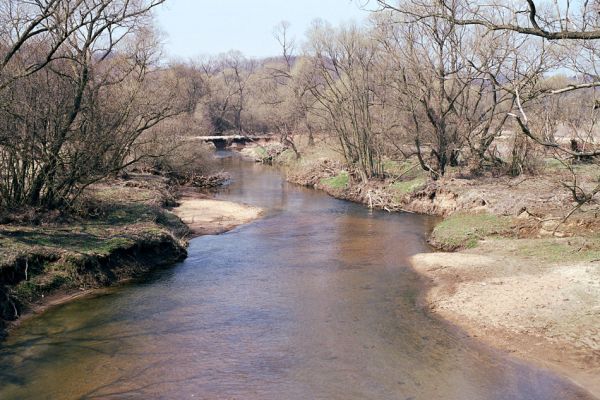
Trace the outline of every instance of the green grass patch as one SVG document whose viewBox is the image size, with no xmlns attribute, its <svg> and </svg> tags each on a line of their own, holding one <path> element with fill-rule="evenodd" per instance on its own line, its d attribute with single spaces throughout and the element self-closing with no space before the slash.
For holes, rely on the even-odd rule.
<svg viewBox="0 0 600 400">
<path fill-rule="evenodd" d="M 121 186 L 111 187 L 102 186 L 104 187 L 97 188 L 93 190 L 93 196 L 98 201 L 109 203 L 109 204 L 133 202 L 144 203 L 150 203 L 156 200 L 161 195 L 154 190 L 146 188 Z"/>
<path fill-rule="evenodd" d="M 421 177 L 422 178 L 427 178 L 427 173 L 424 171 L 416 160 L 412 159 L 405 160 L 400 162 L 388 159 L 383 160 L 383 168 L 386 175 L 390 177 L 401 177 L 401 179 L 409 180 Z"/>
<path fill-rule="evenodd" d="M 449 217 L 435 227 L 432 234 L 432 239 L 435 244 L 444 249 L 449 250 L 454 250 L 460 248 L 472 248 L 477 246 L 479 240 L 483 239 L 490 236 L 509 233 L 512 221 L 511 217 L 499 216 L 488 214 L 456 214 Z"/>
<path fill-rule="evenodd" d="M 286 149 L 278 156 L 276 162 L 280 164 L 284 164 L 285 165 L 293 163 L 296 159 L 296 156 L 293 150 L 289 149 Z"/>
<path fill-rule="evenodd" d="M 81 231 L 75 230 L 44 228 L 24 228 L 19 230 L 16 229 L 11 231 L 3 230 L 0 234 L 3 240 L 7 244 L 11 242 L 14 247 L 21 250 L 27 248 L 38 247 L 42 247 L 80 252 L 92 251 L 103 244 L 105 238 L 101 237 Z"/>
<path fill-rule="evenodd" d="M 572 165 L 573 170 L 577 175 L 581 177 L 585 177 L 595 182 L 600 178 L 600 176 L 597 164 L 592 162 L 577 162 Z M 543 161 L 544 170 L 548 173 L 553 173 L 570 174 L 568 168 L 559 160 L 555 158 L 545 158 Z"/>
<path fill-rule="evenodd" d="M 392 175 L 399 175 L 403 170 L 403 163 L 388 159 L 384 159 L 386 160 L 383 160 L 383 168 L 385 173 Z"/>
<path fill-rule="evenodd" d="M 153 207 L 143 204 L 124 204 L 116 206 L 107 209 L 105 215 L 101 216 L 97 221 L 99 224 L 110 225 L 128 225 L 141 222 L 152 222 L 159 218 L 160 211 Z"/>
<path fill-rule="evenodd" d="M 106 226 L 104 230 L 95 225 L 91 230 L 95 233 L 90 233 L 83 225 L 70 230 L 55 228 L 23 228 L 10 231 L 4 230 L 0 231 L 0 238 L 4 248 L 13 248 L 17 251 L 23 252 L 35 248 L 44 248 L 56 250 L 64 250 L 79 253 L 88 253 L 107 254 L 118 248 L 124 247 L 134 242 L 135 233 L 130 237 L 120 236 L 116 236 Z M 148 229 L 140 228 L 141 234 Z"/>
<path fill-rule="evenodd" d="M 336 176 L 328 178 L 321 179 L 321 184 L 333 189 L 343 189 L 348 187 L 349 181 L 349 174 L 346 172 L 342 172 Z"/>
<path fill-rule="evenodd" d="M 395 182 L 390 185 L 390 188 L 394 191 L 395 197 L 400 198 L 405 195 L 412 193 L 426 184 L 427 180 L 425 177 L 418 177 L 407 181 L 403 181 Z"/>
<path fill-rule="evenodd" d="M 9 263 L 17 257 L 24 254 L 45 251 L 57 253 L 64 251 L 83 254 L 97 254 L 106 255 L 119 248 L 127 247 L 131 245 L 143 235 L 155 235 L 168 231 L 178 234 L 183 234 L 188 230 L 178 217 L 154 205 L 150 204 L 131 202 L 127 203 L 119 202 L 111 204 L 106 200 L 107 204 L 99 207 L 101 211 L 92 217 L 86 218 L 74 219 L 67 224 L 38 226 L 4 225 L 0 226 L 0 264 Z M 139 188 L 127 188 L 127 192 L 138 192 Z M 147 192 L 143 188 L 140 192 Z"/>
<path fill-rule="evenodd" d="M 547 158 L 543 160 L 543 164 L 546 169 L 552 171 L 563 170 L 567 169 L 566 168 L 561 161 L 555 158 Z"/>
<path fill-rule="evenodd" d="M 132 238 L 124 237 L 114 237 L 106 240 L 102 242 L 101 246 L 98 246 L 93 252 L 100 254 L 107 255 L 111 254 L 115 250 L 123 248 L 127 248 L 134 245 L 136 241 Z"/>
</svg>

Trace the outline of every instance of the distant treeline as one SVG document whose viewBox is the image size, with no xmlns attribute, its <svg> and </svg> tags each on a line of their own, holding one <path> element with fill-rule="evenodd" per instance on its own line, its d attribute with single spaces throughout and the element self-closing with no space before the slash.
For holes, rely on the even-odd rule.
<svg viewBox="0 0 600 400">
<path fill-rule="evenodd" d="M 361 181 L 384 176 L 383 159 L 415 156 L 435 180 L 445 174 L 449 166 L 466 165 L 474 175 L 493 168 L 515 175 L 535 169 L 535 160 L 542 148 L 569 157 L 592 156 L 597 112 L 597 50 L 593 35 L 598 26 L 598 11 L 585 2 L 580 9 L 548 8 L 530 1 L 500 2 L 412 0 L 393 2 L 378 1 L 381 7 L 365 24 L 334 27 L 317 20 L 300 43 L 291 39 L 286 22 L 275 28 L 275 39 L 281 44 L 282 56 L 259 60 L 247 59 L 238 51 L 199 61 L 164 63 L 152 19 L 152 10 L 166 0 L 5 0 L 0 6 L 0 206 L 5 209 L 23 207 L 66 208 L 91 184 L 139 163 L 162 166 L 170 160 L 194 159 L 182 136 L 228 133 L 274 133 L 301 158 L 293 140 L 303 134 L 312 145 L 316 134 L 334 137 L 352 173 Z M 576 145 L 564 147 L 556 137 L 559 128 L 568 130 Z M 509 132 L 516 133 L 499 149 L 497 138 Z"/>
</svg>

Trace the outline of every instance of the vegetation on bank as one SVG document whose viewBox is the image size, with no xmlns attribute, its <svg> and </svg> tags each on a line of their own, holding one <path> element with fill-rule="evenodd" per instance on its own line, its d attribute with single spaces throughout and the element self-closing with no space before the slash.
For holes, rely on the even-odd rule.
<svg viewBox="0 0 600 400">
<path fill-rule="evenodd" d="M 457 213 L 446 218 L 435 227 L 430 237 L 430 243 L 443 250 L 452 251 L 463 248 L 472 248 L 477 246 L 480 240 L 491 237 L 501 235 L 511 235 L 513 231 L 512 218 L 507 216 L 498 216 L 485 213 L 473 214 Z"/>
<path fill-rule="evenodd" d="M 130 174 L 127 178 L 105 182 L 91 188 L 79 205 L 78 213 L 63 215 L 41 215 L 36 223 L 13 223 L 0 225 L 0 321 L 10 321 L 16 319 L 34 303 L 51 294 L 83 290 L 107 285 L 142 274 L 152 268 L 173 263 L 186 256 L 185 239 L 188 229 L 180 220 L 165 208 L 176 204 L 167 178 L 144 174 Z"/>
<path fill-rule="evenodd" d="M 443 180 L 433 181 L 418 165 L 418 161 L 411 159 L 401 161 L 385 160 L 385 178 L 372 179 L 365 182 L 345 164 L 335 144 L 325 138 L 318 138 L 319 142 L 314 147 L 304 143 L 298 145 L 302 158 L 290 157 L 290 150 L 282 149 L 281 144 L 272 144 L 244 149 L 242 153 L 258 162 L 277 164 L 285 170 L 289 181 L 323 190 L 335 197 L 361 203 L 370 207 L 390 211 L 404 211 L 438 215 L 444 217 L 431 233 L 429 241 L 436 248 L 452 251 L 477 247 L 482 240 L 495 242 L 506 248 L 509 242 L 513 251 L 526 257 L 539 257 L 544 260 L 596 260 L 598 224 L 593 206 L 583 207 L 568 219 L 564 218 L 573 206 L 569 193 L 562 185 L 570 170 L 558 166 L 550 158 L 545 165 L 541 165 L 535 175 L 499 178 L 494 176 L 470 176 L 460 167 L 452 168 Z M 596 179 L 594 168 L 585 164 L 577 167 L 582 187 L 593 185 Z"/>
<path fill-rule="evenodd" d="M 589 237 L 581 236 L 573 236 L 566 238 L 524 238 L 511 240 L 503 238 L 495 238 L 489 241 L 485 248 L 494 248 L 496 253 L 501 254 L 507 257 L 518 257 L 525 260 L 531 260 L 540 263 L 545 263 L 549 265 L 566 265 L 578 263 L 588 263 L 600 261 L 600 238 L 596 236 Z"/>
<path fill-rule="evenodd" d="M 325 186 L 333 190 L 342 190 L 348 187 L 349 183 L 349 176 L 347 172 L 343 171 L 337 175 L 332 177 L 326 178 L 321 178 L 321 185 Z"/>
</svg>

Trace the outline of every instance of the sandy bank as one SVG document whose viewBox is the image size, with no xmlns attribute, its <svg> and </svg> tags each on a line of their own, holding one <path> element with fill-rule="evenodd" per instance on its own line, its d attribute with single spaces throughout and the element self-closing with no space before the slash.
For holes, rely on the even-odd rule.
<svg viewBox="0 0 600 400">
<path fill-rule="evenodd" d="M 460 326 L 471 335 L 514 354 L 523 359 L 536 362 L 540 366 L 558 371 L 586 389 L 596 396 L 600 396 L 600 262 L 596 261 L 566 265 L 561 263 L 545 264 L 530 258 L 508 257 L 500 246 L 492 240 L 482 243 L 478 248 L 454 253 L 439 253 L 419 254 L 412 257 L 410 261 L 416 270 L 431 280 L 432 287 L 426 296 L 426 301 L 432 311 Z"/>
<path fill-rule="evenodd" d="M 217 234 L 225 232 L 238 226 L 252 221 L 260 217 L 263 212 L 260 208 L 232 202 L 226 201 L 199 198 L 192 196 L 186 196 L 181 198 L 179 206 L 172 210 L 190 229 L 193 235 Z"/>
</svg>

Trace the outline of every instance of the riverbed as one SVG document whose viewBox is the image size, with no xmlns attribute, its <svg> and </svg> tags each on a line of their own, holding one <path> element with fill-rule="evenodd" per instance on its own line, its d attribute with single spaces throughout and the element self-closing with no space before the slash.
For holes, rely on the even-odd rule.
<svg viewBox="0 0 600 400">
<path fill-rule="evenodd" d="M 408 257 L 428 250 L 425 238 L 435 220 L 421 216 L 370 211 L 362 206 L 334 199 L 324 194 L 286 183 L 279 171 L 228 157 L 222 157 L 223 168 L 232 173 L 232 184 L 216 193 L 218 199 L 244 203 L 264 209 L 264 218 L 221 235 L 204 236 L 191 240 L 188 259 L 171 268 L 154 273 L 143 281 L 98 292 L 94 295 L 52 309 L 21 324 L 0 347 L 0 399 L 9 399 L 345 399 L 592 399 L 584 391 L 552 373 L 534 368 L 486 347 L 455 328 L 435 318 L 419 305 L 419 297 L 426 289 L 424 282 L 409 266 Z"/>
</svg>

